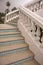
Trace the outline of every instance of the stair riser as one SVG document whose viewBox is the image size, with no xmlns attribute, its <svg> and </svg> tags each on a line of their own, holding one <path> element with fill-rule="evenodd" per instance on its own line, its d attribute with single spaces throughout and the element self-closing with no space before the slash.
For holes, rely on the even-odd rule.
<svg viewBox="0 0 43 65">
<path fill-rule="evenodd" d="M 24 43 L 25 41 L 23 38 L 22 40 L 18 40 L 14 41 L 4 42 L 0 43 L 0 47 L 1 46 L 12 44 L 19 43 Z"/>
<path fill-rule="evenodd" d="M 14 53 L 26 50 L 30 47 L 26 46 L 28 47 L 24 47 L 19 49 L 13 50 L 2 52 L 1 51 L 0 56 L 4 56 L 5 55 Z"/>
<path fill-rule="evenodd" d="M 17 24 L 12 24 L 8 23 L 8 24 L 13 26 L 17 26 Z"/>
<path fill-rule="evenodd" d="M 22 35 L 20 34 L 12 34 L 10 35 L 6 35 L 0 36 L 0 38 L 7 38 L 16 37 L 20 37 Z"/>
<path fill-rule="evenodd" d="M 0 30 L 0 34 L 2 31 L 3 33 L 6 32 L 19 32 L 19 30 L 17 29 L 6 29 L 4 30 Z"/>
<path fill-rule="evenodd" d="M 25 59 L 24 59 L 14 63 L 8 64 L 9 65 L 19 65 L 19 64 L 29 60 L 33 60 L 33 56 L 30 57 Z"/>
</svg>

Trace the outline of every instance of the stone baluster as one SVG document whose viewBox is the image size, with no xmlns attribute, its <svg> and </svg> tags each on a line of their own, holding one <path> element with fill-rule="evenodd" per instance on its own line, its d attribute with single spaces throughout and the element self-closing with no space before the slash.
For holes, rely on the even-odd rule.
<svg viewBox="0 0 43 65">
<path fill-rule="evenodd" d="M 24 14 L 22 14 L 22 16 L 23 24 L 27 26 L 27 16 Z"/>
<path fill-rule="evenodd" d="M 41 27 L 37 26 L 36 37 L 36 39 L 39 43 L 40 41 L 40 34 L 41 36 L 40 28 Z"/>
<path fill-rule="evenodd" d="M 37 11 L 37 5 L 35 3 L 34 8 L 34 12 Z"/>
<path fill-rule="evenodd" d="M 14 17 L 14 13 L 13 14 L 12 12 L 11 17 Z"/>
<path fill-rule="evenodd" d="M 28 26 L 31 27 L 31 20 L 28 16 Z"/>
<path fill-rule="evenodd" d="M 32 25 L 31 19 L 28 17 L 27 21 L 28 23 L 27 22 L 28 26 L 28 31 L 32 32 L 30 31 L 32 31 L 31 27 L 32 29 L 31 25 Z"/>
<path fill-rule="evenodd" d="M 41 1 L 40 4 L 40 9 L 42 9 L 43 7 L 43 1 Z"/>
<path fill-rule="evenodd" d="M 31 11 L 34 12 L 34 5 L 31 5 Z"/>
<path fill-rule="evenodd" d="M 7 19 L 8 21 L 8 16 L 6 17 Z"/>
<path fill-rule="evenodd" d="M 36 8 L 37 6 L 37 12 L 39 9 L 39 3 L 37 3 Z"/>
<path fill-rule="evenodd" d="M 12 18 L 11 17 L 11 15 L 12 14 L 8 15 L 8 19 Z"/>
<path fill-rule="evenodd" d="M 33 36 L 35 36 L 35 31 L 36 29 L 34 21 L 31 21 L 31 25 L 32 23 L 31 27 L 31 31 Z"/>
<path fill-rule="evenodd" d="M 23 15 L 21 11 L 19 13 L 19 21 L 22 22 L 23 22 Z"/>
<path fill-rule="evenodd" d="M 11 15 L 10 13 L 9 18 L 12 18 L 12 14 Z"/>
</svg>

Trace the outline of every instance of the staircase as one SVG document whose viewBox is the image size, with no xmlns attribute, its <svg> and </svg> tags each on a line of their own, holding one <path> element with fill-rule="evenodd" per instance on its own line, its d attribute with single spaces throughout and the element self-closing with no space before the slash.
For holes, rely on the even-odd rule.
<svg viewBox="0 0 43 65">
<path fill-rule="evenodd" d="M 0 27 L 0 65 L 39 65 L 37 61 L 34 59 L 34 55 L 29 48 L 28 44 L 26 43 L 24 38 L 21 34 L 17 27 L 18 26 L 14 26 L 6 24 L 1 24 Z M 16 23 L 17 25 L 17 22 Z"/>
</svg>

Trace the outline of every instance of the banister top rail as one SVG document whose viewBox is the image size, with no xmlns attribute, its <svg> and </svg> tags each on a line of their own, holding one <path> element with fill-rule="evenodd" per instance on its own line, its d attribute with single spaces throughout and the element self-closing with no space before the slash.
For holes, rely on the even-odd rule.
<svg viewBox="0 0 43 65">
<path fill-rule="evenodd" d="M 5 15 L 7 16 L 20 10 L 17 10 L 19 9 L 12 11 L 9 13 Z"/>
<path fill-rule="evenodd" d="M 13 20 L 19 17 L 19 10 L 17 10 L 19 9 L 15 10 L 11 12 L 10 11 L 7 15 L 6 13 L 5 22 L 5 23 Z"/>
<path fill-rule="evenodd" d="M 21 5 L 20 8 L 21 13 L 22 12 L 31 19 L 33 20 L 31 21 L 33 21 L 39 26 L 43 29 L 43 18 L 40 16 L 34 13 L 25 7 Z"/>
</svg>

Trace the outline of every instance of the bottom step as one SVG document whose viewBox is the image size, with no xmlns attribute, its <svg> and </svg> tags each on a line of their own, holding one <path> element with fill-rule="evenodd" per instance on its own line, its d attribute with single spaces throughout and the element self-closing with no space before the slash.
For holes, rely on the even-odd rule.
<svg viewBox="0 0 43 65">
<path fill-rule="evenodd" d="M 6 56 L 1 56 L 0 59 L 0 65 L 5 65 L 9 64 L 17 62 L 16 63 L 19 61 L 21 61 L 28 58 L 32 58 L 34 56 L 32 52 L 29 50 L 25 50 L 20 52 L 10 54 L 4 55 Z M 15 65 L 15 64 L 14 63 L 14 65 Z"/>
<path fill-rule="evenodd" d="M 41 65 L 37 62 L 35 61 L 37 60 L 30 60 L 26 61 L 18 65 Z"/>
</svg>

